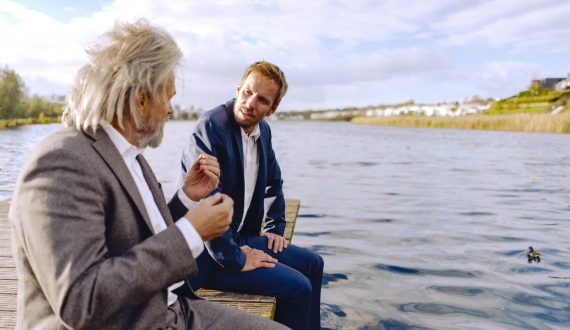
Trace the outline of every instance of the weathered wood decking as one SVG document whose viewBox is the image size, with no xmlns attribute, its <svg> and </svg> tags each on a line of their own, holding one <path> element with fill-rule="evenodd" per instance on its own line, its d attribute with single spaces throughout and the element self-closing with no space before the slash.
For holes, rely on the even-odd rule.
<svg viewBox="0 0 570 330">
<path fill-rule="evenodd" d="M 8 221 L 8 214 L 9 204 L 5 202 L 0 202 L 0 329 L 15 329 L 16 311 L 17 276 L 15 268 L 15 264 L 12 257 L 10 227 Z"/>
<path fill-rule="evenodd" d="M 9 203 L 0 201 L 0 329 L 11 329 L 15 328 L 16 313 L 16 303 L 17 287 L 18 281 L 14 261 L 12 257 L 10 227 L 8 221 L 8 217 Z M 265 317 L 272 319 L 275 311 L 275 299 L 270 297 L 231 293 L 209 290 L 198 290 L 198 294 L 208 300 L 213 301 L 237 308 Z M 300 204 L 300 200 L 287 200 L 286 205 L 286 214 L 287 226 L 285 232 L 285 238 L 290 241 L 292 237 Z"/>
</svg>

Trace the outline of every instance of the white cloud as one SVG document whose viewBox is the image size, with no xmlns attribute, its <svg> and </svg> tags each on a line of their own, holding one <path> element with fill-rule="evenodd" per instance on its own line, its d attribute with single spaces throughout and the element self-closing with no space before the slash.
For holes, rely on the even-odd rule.
<svg viewBox="0 0 570 330">
<path fill-rule="evenodd" d="M 558 1 L 540 2 L 527 0 L 525 1 L 497 1 L 487 2 L 480 5 L 458 13 L 435 27 L 444 31 L 457 31 L 453 34 L 448 33 L 444 40 L 453 45 L 471 46 L 481 48 L 489 46 L 510 51 L 534 51 L 550 53 L 555 52 L 570 52 L 570 43 L 568 42 L 570 34 L 570 26 L 567 21 L 570 16 L 570 3 Z"/>
<path fill-rule="evenodd" d="M 98 11 L 62 22 L 45 14 L 27 8 L 13 1 L 0 0 L 0 39 L 4 46 L 0 55 L 0 63 L 9 65 L 22 75 L 32 92 L 47 93 L 52 86 L 53 92 L 63 94 L 72 81 L 73 74 L 85 61 L 84 47 L 93 38 L 109 29 L 117 19 L 131 21 L 142 16 L 171 32 L 185 54 L 182 70 L 179 74 L 178 93 L 175 102 L 207 108 L 218 104 L 233 96 L 237 84 L 245 67 L 254 60 L 265 59 L 278 64 L 285 72 L 290 82 L 290 92 L 281 104 L 283 108 L 362 105 L 401 101 L 406 98 L 429 101 L 460 99 L 477 93 L 490 96 L 510 93 L 514 83 L 526 85 L 535 71 L 564 75 L 569 69 L 563 54 L 570 50 L 570 31 L 566 21 L 570 14 L 570 5 L 564 1 L 500 0 L 487 1 L 449 0 L 435 1 L 409 0 L 404 3 L 394 0 L 381 1 L 361 0 L 331 1 L 327 0 L 249 1 L 170 1 L 166 2 L 118 0 L 106 3 Z M 548 61 L 541 58 L 538 54 L 549 54 Z"/>
</svg>

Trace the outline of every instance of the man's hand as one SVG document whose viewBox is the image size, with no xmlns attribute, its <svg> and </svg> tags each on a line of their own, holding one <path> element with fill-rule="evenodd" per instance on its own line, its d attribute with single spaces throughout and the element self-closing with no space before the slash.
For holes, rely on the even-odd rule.
<svg viewBox="0 0 570 330">
<path fill-rule="evenodd" d="M 240 247 L 242 251 L 246 256 L 246 262 L 241 272 L 245 272 L 253 270 L 257 268 L 263 267 L 268 268 L 274 268 L 277 261 L 277 259 L 271 257 L 271 256 L 260 250 L 254 249 L 246 245 Z"/>
<path fill-rule="evenodd" d="M 228 230 L 233 214 L 233 201 L 229 196 L 219 193 L 202 200 L 186 213 L 185 217 L 193 226 L 204 241 L 209 240 L 222 235 Z"/>
<path fill-rule="evenodd" d="M 196 202 L 208 195 L 211 192 L 218 187 L 220 175 L 220 171 L 218 162 L 216 158 L 212 156 L 201 153 L 186 175 L 184 179 L 183 191 L 190 199 Z"/>
<path fill-rule="evenodd" d="M 266 236 L 268 240 L 268 249 L 273 250 L 274 253 L 280 252 L 284 249 L 282 248 L 287 248 L 288 244 L 287 240 L 283 237 L 279 235 L 262 231 L 261 233 L 260 231 L 260 236 Z"/>
</svg>

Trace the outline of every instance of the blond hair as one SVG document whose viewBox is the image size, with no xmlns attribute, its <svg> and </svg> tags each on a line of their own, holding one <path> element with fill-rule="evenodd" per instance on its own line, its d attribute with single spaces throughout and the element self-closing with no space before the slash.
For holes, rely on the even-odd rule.
<svg viewBox="0 0 570 330">
<path fill-rule="evenodd" d="M 124 129 L 124 120 L 126 111 L 130 112 L 137 129 L 141 127 L 141 120 L 136 107 L 137 96 L 141 93 L 145 93 L 150 97 L 162 95 L 169 77 L 182 57 L 182 53 L 173 38 L 163 29 L 151 26 L 147 20 L 141 19 L 133 23 L 116 23 L 113 29 L 101 36 L 101 42 L 85 49 L 89 57 L 89 62 L 78 71 L 73 85 L 68 95 L 62 121 L 66 126 L 81 129 L 86 129 L 90 127 L 95 131 L 102 120 L 110 123 L 116 118 L 119 126 Z"/>
<path fill-rule="evenodd" d="M 277 66 L 269 62 L 263 60 L 254 63 L 247 67 L 242 77 L 240 85 L 246 80 L 249 75 L 253 72 L 259 73 L 265 77 L 271 79 L 276 83 L 279 88 L 278 93 L 273 103 L 272 107 L 277 107 L 287 91 L 288 87 L 285 76 L 282 70 Z"/>
</svg>

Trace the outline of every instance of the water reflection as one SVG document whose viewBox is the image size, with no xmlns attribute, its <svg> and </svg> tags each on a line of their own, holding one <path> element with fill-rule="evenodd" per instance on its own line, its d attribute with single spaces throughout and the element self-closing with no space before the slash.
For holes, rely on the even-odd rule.
<svg viewBox="0 0 570 330">
<path fill-rule="evenodd" d="M 473 278 L 480 277 L 482 273 L 476 272 L 469 272 L 453 269 L 442 270 L 428 269 L 410 268 L 391 265 L 378 264 L 373 266 L 377 269 L 405 275 L 432 276 L 452 277 L 467 278 Z"/>
<path fill-rule="evenodd" d="M 324 273 L 323 276 L 323 280 L 322 284 L 324 288 L 325 287 L 329 285 L 329 283 L 337 282 L 341 280 L 347 280 L 348 278 L 349 277 L 345 274 L 332 274 Z"/>
<path fill-rule="evenodd" d="M 0 130 L 0 200 L 9 200 L 12 195 L 17 177 L 24 162 L 27 158 L 34 147 L 38 143 L 50 133 L 61 127 L 61 124 L 51 124 L 47 125 L 32 125 Z"/>
<path fill-rule="evenodd" d="M 460 315 L 465 315 L 482 318 L 486 318 L 490 315 L 482 311 L 473 309 L 462 308 L 455 306 L 437 303 L 410 303 L 406 304 L 403 304 L 398 307 L 400 311 L 410 313 L 423 313 L 441 315 L 447 314 Z"/>
</svg>

